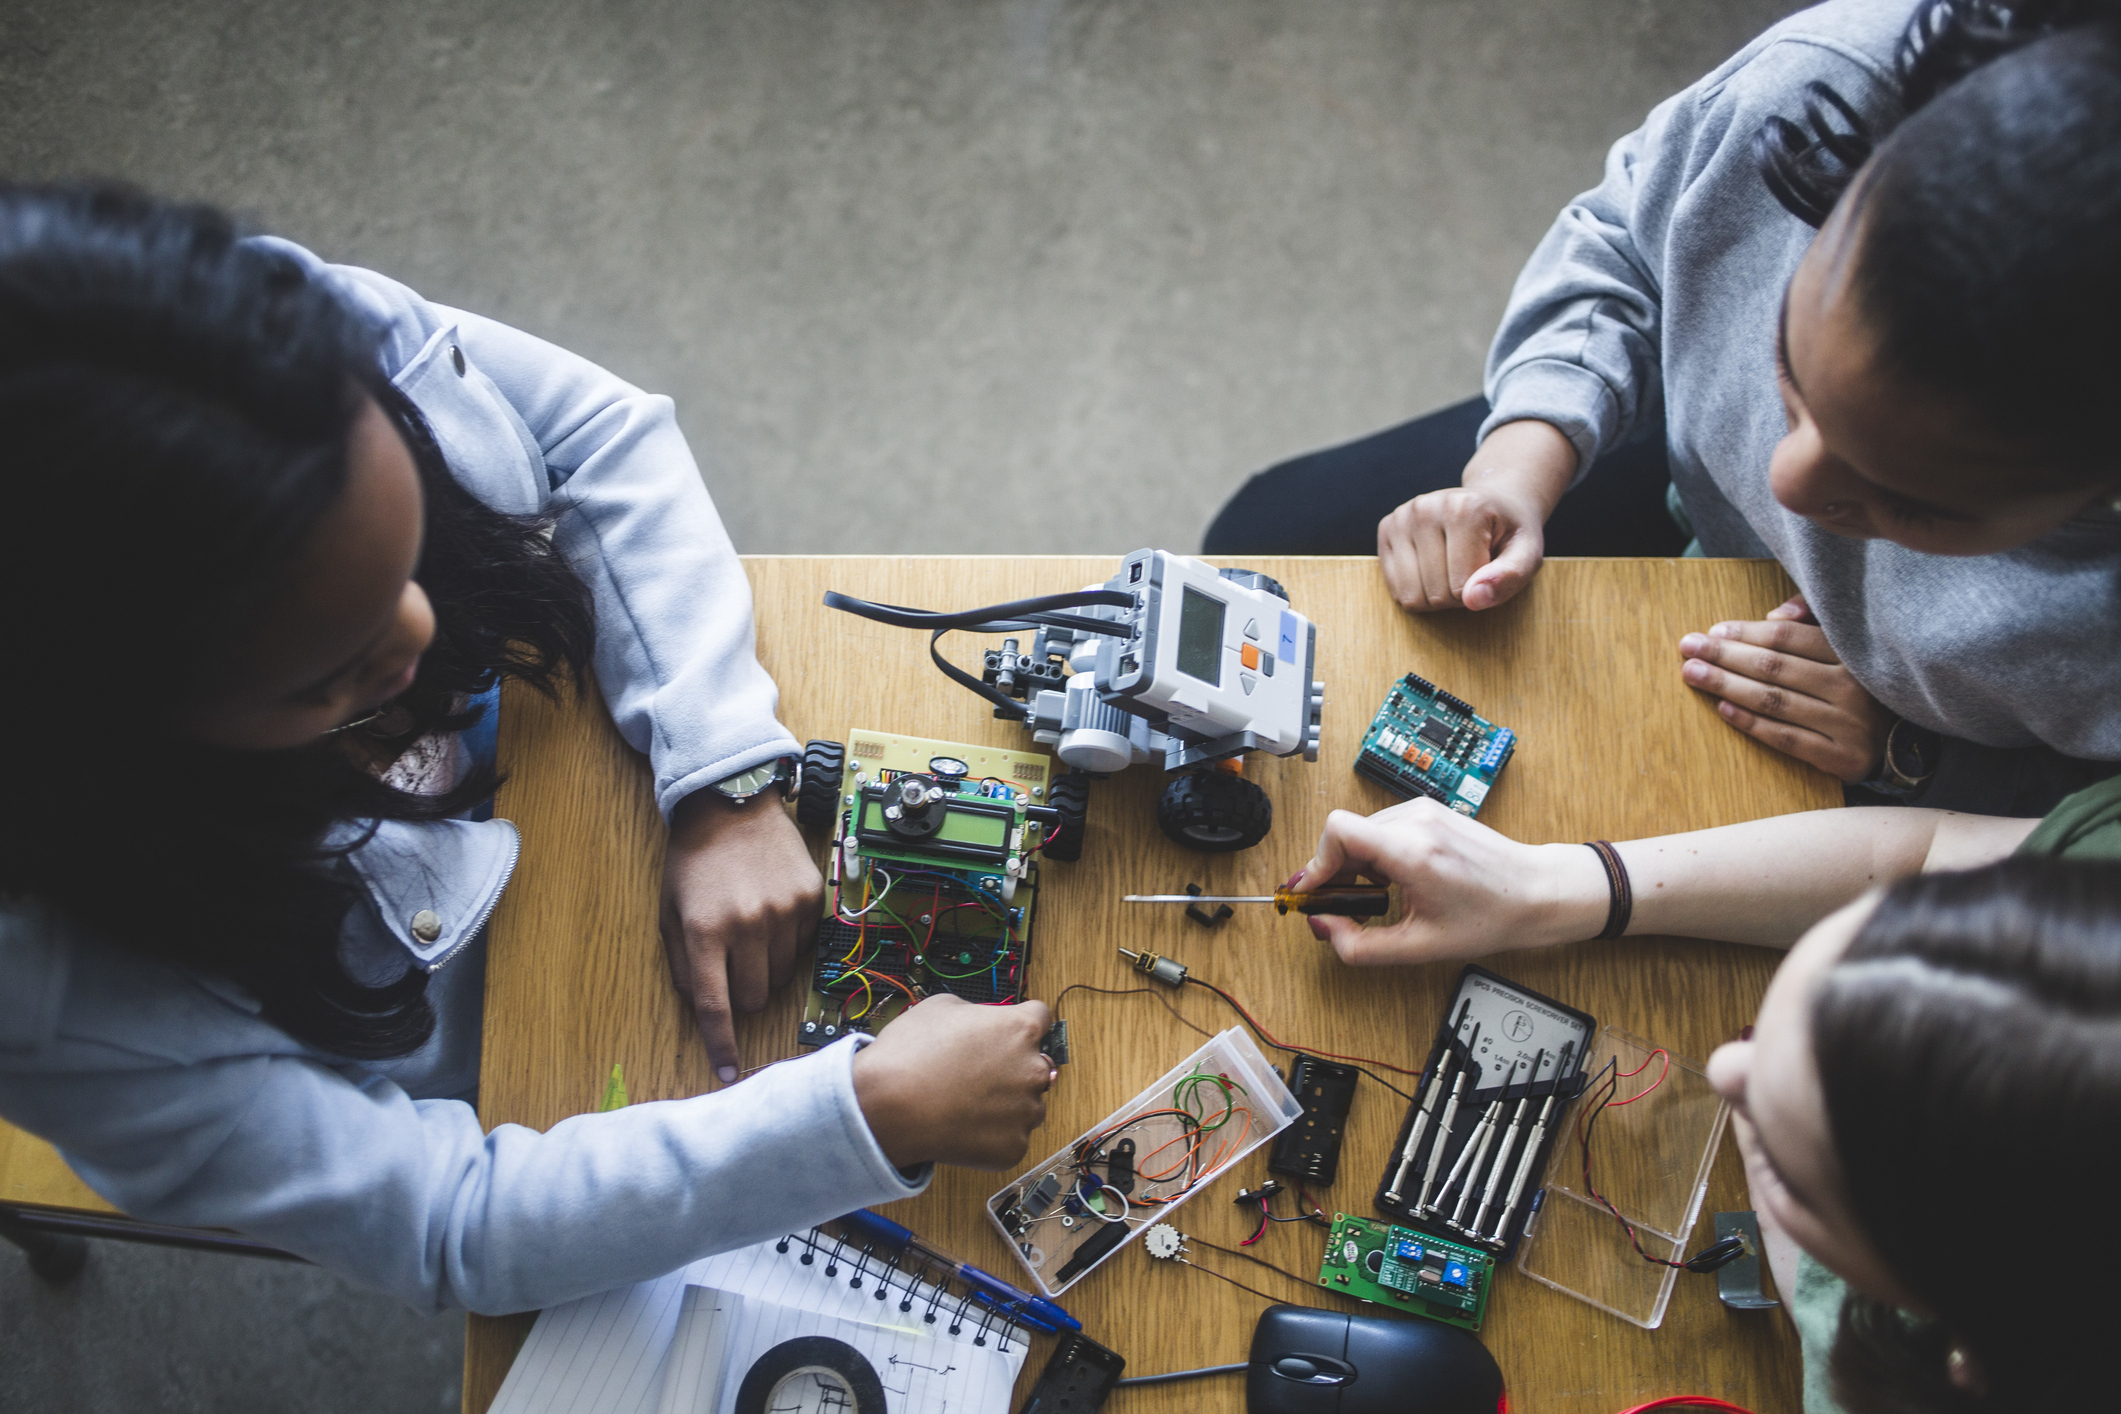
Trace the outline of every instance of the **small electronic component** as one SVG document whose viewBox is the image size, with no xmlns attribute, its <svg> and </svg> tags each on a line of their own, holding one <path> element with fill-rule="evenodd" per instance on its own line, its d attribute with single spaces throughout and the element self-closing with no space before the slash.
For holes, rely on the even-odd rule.
<svg viewBox="0 0 2121 1414">
<path fill-rule="evenodd" d="M 1125 1358 L 1078 1333 L 1063 1334 L 1019 1414 L 1089 1414 L 1102 1407 L 1125 1367 Z"/>
<path fill-rule="evenodd" d="M 1025 1215 L 1032 1218 L 1042 1217 L 1061 1194 L 1061 1181 L 1057 1175 L 1049 1173 L 1027 1191 L 1021 1201 L 1020 1206 Z"/>
<path fill-rule="evenodd" d="M 1187 979 L 1188 970 L 1184 965 L 1152 953 L 1133 951 L 1121 946 L 1118 950 L 1122 956 L 1128 958 L 1132 967 L 1136 970 L 1174 987 L 1182 985 Z"/>
<path fill-rule="evenodd" d="M 1336 1216 L 1318 1275 L 1318 1285 L 1379 1305 L 1411 1312 L 1476 1332 L 1483 1322 L 1495 1261 L 1487 1252 L 1408 1229 L 1353 1215 Z"/>
<path fill-rule="evenodd" d="M 1104 1184 L 1122 1195 L 1132 1194 L 1136 1180 L 1135 1157 L 1137 1150 L 1133 1138 L 1121 1138 L 1102 1156 L 1107 1170 Z"/>
<path fill-rule="evenodd" d="M 1354 1067 L 1326 1062 L 1307 1055 L 1298 1055 L 1290 1062 L 1289 1085 L 1304 1110 L 1297 1122 L 1277 1136 L 1267 1164 L 1269 1171 L 1322 1187 L 1330 1185 L 1336 1176 L 1345 1122 L 1351 1108 L 1359 1073 Z"/>
<path fill-rule="evenodd" d="M 1479 717 L 1468 704 L 1411 672 L 1395 685 L 1368 728 L 1358 751 L 1354 770 L 1403 798 L 1425 795 L 1466 816 L 1476 816 L 1516 744 L 1515 733 Z"/>
<path fill-rule="evenodd" d="M 1040 1050 L 1056 1065 L 1066 1065 L 1070 1060 L 1068 1023 L 1064 1018 L 1056 1021 L 1041 1041 Z"/>
<path fill-rule="evenodd" d="M 1097 1231 L 1080 1245 L 1054 1275 L 1053 1281 L 1058 1284 L 1067 1283 L 1088 1270 L 1128 1238 L 1132 1230 L 1126 1222 L 1100 1223 Z"/>
</svg>

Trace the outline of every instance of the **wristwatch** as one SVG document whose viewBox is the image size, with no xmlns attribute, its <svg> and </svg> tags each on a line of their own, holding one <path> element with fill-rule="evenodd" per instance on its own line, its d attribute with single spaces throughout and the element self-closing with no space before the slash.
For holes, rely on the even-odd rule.
<svg viewBox="0 0 2121 1414">
<path fill-rule="evenodd" d="M 775 787 L 784 800 L 794 793 L 798 762 L 794 756 L 782 756 L 708 784 L 706 788 L 714 791 L 733 804 L 742 805 Z"/>
<path fill-rule="evenodd" d="M 1937 733 L 1897 718 L 1888 731 L 1880 763 L 1862 784 L 1869 789 L 1888 796 L 1901 797 L 1911 795 L 1925 785 L 1935 772 L 1941 750 L 1941 738 Z"/>
</svg>

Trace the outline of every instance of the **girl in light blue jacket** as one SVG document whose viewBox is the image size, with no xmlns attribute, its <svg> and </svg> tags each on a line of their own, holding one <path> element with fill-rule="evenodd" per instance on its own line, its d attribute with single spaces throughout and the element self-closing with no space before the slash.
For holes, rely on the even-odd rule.
<svg viewBox="0 0 2121 1414">
<path fill-rule="evenodd" d="M 1046 1009 L 928 1001 L 864 1050 L 858 1037 L 713 1094 L 487 1135 L 475 1117 L 486 921 L 516 865 L 516 830 L 490 815 L 493 719 L 503 675 L 551 693 L 594 681 L 625 738 L 649 758 L 672 840 L 664 890 L 672 959 L 724 1081 L 735 1079 L 729 1005 L 761 1006 L 818 915 L 819 879 L 793 826 L 772 804 L 731 805 L 706 787 L 795 751 L 754 653 L 748 584 L 673 418 L 672 406 L 549 344 L 275 239 L 244 240 L 221 215 L 114 189 L 0 187 L 0 413 L 10 430 L 0 575 L 8 681 L 0 713 L 0 1116 L 53 1142 L 90 1186 L 138 1219 L 241 1231 L 428 1309 L 525 1310 L 664 1272 L 707 1254 L 920 1191 L 932 1161 L 1011 1164 L 1044 1112 Z"/>
</svg>

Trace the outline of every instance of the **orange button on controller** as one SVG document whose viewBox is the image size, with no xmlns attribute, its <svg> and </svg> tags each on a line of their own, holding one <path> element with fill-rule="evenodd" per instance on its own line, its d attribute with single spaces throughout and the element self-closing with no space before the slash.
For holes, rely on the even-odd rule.
<svg viewBox="0 0 2121 1414">
<path fill-rule="evenodd" d="M 1244 668 L 1250 670 L 1257 670 L 1260 663 L 1260 653 L 1257 646 L 1249 642 L 1242 645 L 1240 651 L 1241 663 Z"/>
</svg>

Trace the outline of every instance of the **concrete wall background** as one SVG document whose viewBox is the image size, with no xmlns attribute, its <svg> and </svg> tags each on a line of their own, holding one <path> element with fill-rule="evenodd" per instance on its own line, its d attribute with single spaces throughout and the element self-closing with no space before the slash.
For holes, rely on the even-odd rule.
<svg viewBox="0 0 2121 1414">
<path fill-rule="evenodd" d="M 1246 475 L 1282 457 L 1371 431 L 1476 391 L 1484 348 L 1518 266 L 1564 199 L 1596 180 L 1605 145 L 1791 5 L 1784 0 L 1194 0 L 791 0 L 745 5 L 676 0 L 293 3 L 289 0 L 73 0 L 8 6 L 0 33 L 4 168 L 15 174 L 111 173 L 229 204 L 329 256 L 389 271 L 431 296 L 520 324 L 673 396 L 739 547 L 759 551 L 1122 551 L 1148 542 L 1191 549 L 1216 504 Z"/>
<path fill-rule="evenodd" d="M 0 0 L 0 173 L 17 177 L 107 174 L 237 207 L 263 226 L 552 339 L 673 397 L 738 546 L 754 551 L 1114 553 L 1149 543 L 1190 550 L 1215 507 L 1247 475 L 1285 456 L 1360 435 L 1469 394 L 1514 273 L 1563 200 L 1596 181 L 1607 144 L 1794 4 L 1786 0 L 727 0 L 373 0 L 332 6 L 292 0 Z M 0 1248 L 0 1410 L 418 1410 L 455 1408 L 462 1322 L 410 1314 L 312 1269 L 106 1245 L 76 1287 L 50 1292 Z"/>
</svg>

